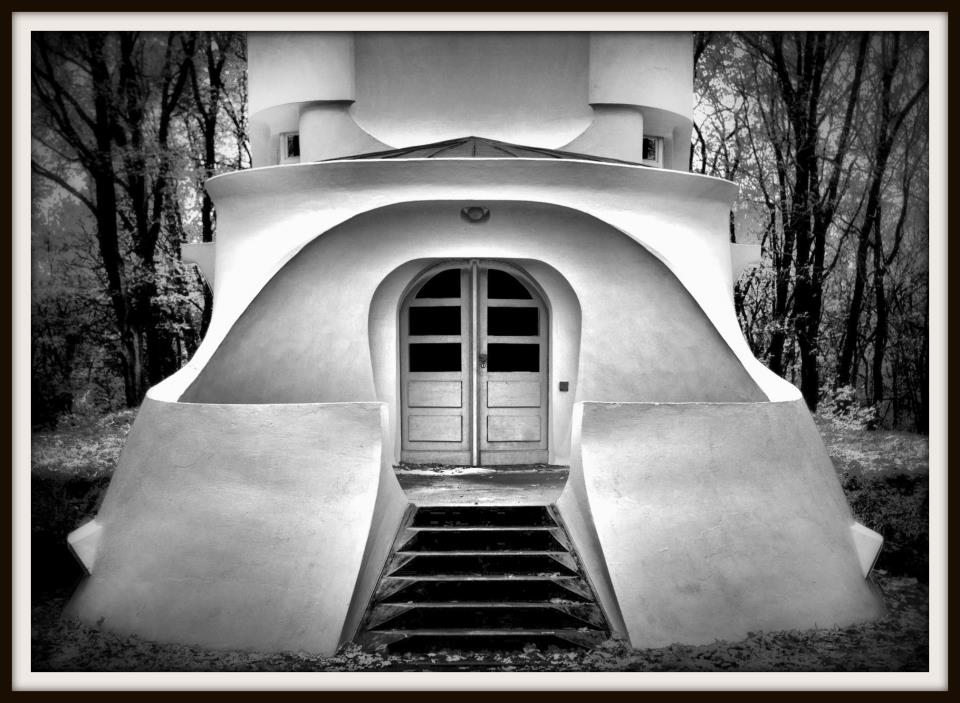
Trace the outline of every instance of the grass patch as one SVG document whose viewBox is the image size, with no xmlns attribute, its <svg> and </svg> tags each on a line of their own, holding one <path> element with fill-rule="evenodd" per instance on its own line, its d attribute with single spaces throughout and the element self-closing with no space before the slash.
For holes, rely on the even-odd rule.
<svg viewBox="0 0 960 703">
<path fill-rule="evenodd" d="M 33 475 L 39 477 L 81 479 L 94 480 L 111 476 L 115 467 L 125 439 L 136 414 L 136 410 L 128 409 L 93 419 L 85 417 L 72 416 L 64 419 L 55 431 L 34 432 L 31 444 L 31 463 Z"/>
<path fill-rule="evenodd" d="M 95 515 L 100 506 L 135 414 L 134 410 L 126 410 L 94 419 L 75 417 L 68 418 L 54 431 L 34 432 L 31 444 L 31 496 L 32 590 L 35 598 L 74 583 L 82 576 L 82 570 L 70 553 L 65 539 L 68 534 Z"/>
<path fill-rule="evenodd" d="M 884 536 L 884 545 L 875 567 L 893 574 L 914 577 L 925 583 L 928 579 L 929 523 L 929 442 L 926 436 L 900 432 L 856 429 L 837 419 L 817 418 L 817 423 L 855 519 Z"/>
<path fill-rule="evenodd" d="M 885 472 L 927 473 L 929 468 L 929 442 L 927 436 L 881 429 L 873 430 L 861 429 L 838 420 L 816 416 L 816 424 L 836 469 L 841 478 L 849 472 Z"/>
<path fill-rule="evenodd" d="M 875 567 L 896 574 L 912 576 L 927 583 L 929 571 L 928 553 L 929 547 L 929 500 L 928 477 L 926 473 L 910 473 L 898 470 L 884 470 L 872 474 L 861 471 L 851 472 L 842 478 L 842 485 L 855 517 L 864 525 L 883 535 L 885 542 Z"/>
</svg>

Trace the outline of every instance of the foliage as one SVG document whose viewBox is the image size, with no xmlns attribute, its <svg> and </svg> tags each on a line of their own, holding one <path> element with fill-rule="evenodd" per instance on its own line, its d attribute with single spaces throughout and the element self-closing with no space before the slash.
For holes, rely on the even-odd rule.
<svg viewBox="0 0 960 703">
<path fill-rule="evenodd" d="M 850 386 L 842 386 L 835 389 L 826 388 L 821 390 L 821 400 L 817 413 L 823 418 L 831 422 L 853 430 L 875 429 L 877 420 L 877 408 L 872 406 L 866 406 L 859 400 L 856 390 Z"/>
<path fill-rule="evenodd" d="M 33 178 L 34 195 L 52 203 L 49 207 L 33 210 L 31 325 L 32 350 L 31 403 L 32 424 L 37 427 L 53 428 L 59 416 L 73 412 L 100 414 L 113 408 L 120 391 L 118 374 L 111 357 L 103 355 L 103 348 L 112 346 L 115 334 L 107 321 L 108 304 L 95 269 L 89 263 L 94 260 L 94 240 L 82 225 L 85 216 L 82 206 L 66 196 L 56 199 L 52 190 L 38 177 Z"/>
<path fill-rule="evenodd" d="M 927 474 L 929 468 L 929 442 L 927 436 L 904 432 L 885 430 L 866 430 L 857 428 L 849 422 L 818 414 L 815 418 L 820 433 L 832 461 L 842 482 L 849 473 L 860 471 L 865 473 L 900 472 Z"/>
<path fill-rule="evenodd" d="M 212 302 L 193 267 L 181 261 L 182 242 L 212 239 L 213 212 L 202 182 L 213 174 L 249 165 L 243 100 L 245 81 L 243 36 L 235 33 L 35 32 L 32 37 L 33 305 L 33 425 L 52 428 L 62 415 L 89 410 L 102 411 L 137 405 L 147 389 L 181 367 L 197 347 Z"/>
<path fill-rule="evenodd" d="M 914 577 L 924 582 L 928 579 L 929 517 L 929 445 L 926 437 L 909 433 L 860 429 L 850 415 L 852 404 L 839 414 L 819 414 L 818 425 L 848 501 L 857 520 L 882 535 L 885 541 L 875 567 L 893 574 Z M 852 411 L 853 419 L 863 409 Z"/>
<path fill-rule="evenodd" d="M 928 581 L 929 519 L 929 496 L 928 477 L 926 473 L 892 470 L 869 472 L 854 469 L 843 477 L 843 488 L 854 514 L 861 523 L 884 536 L 884 544 L 876 566 L 893 573 L 911 575 L 924 582 Z"/>
<path fill-rule="evenodd" d="M 127 434 L 137 411 L 130 409 L 125 409 L 96 418 L 82 415 L 65 416 L 56 431 L 34 433 L 32 441 L 32 470 L 35 477 L 46 478 L 75 479 L 80 478 L 90 480 L 111 477 Z"/>
<path fill-rule="evenodd" d="M 34 433 L 32 444 L 31 505 L 32 585 L 35 594 L 61 588 L 76 581 L 82 572 L 67 548 L 66 535 L 95 515 L 104 497 L 134 415 L 134 410 L 124 410 L 98 418 L 82 415 L 65 416 L 56 431 Z"/>
</svg>

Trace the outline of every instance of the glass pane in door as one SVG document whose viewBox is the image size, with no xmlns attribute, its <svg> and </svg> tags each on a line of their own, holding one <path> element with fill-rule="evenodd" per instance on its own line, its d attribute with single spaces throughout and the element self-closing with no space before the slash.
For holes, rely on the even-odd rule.
<svg viewBox="0 0 960 703">
<path fill-rule="evenodd" d="M 461 271 L 458 267 L 440 272 L 425 283 L 415 297 L 419 299 L 428 298 L 460 298 L 460 293 Z"/>
<path fill-rule="evenodd" d="M 487 345 L 488 353 L 488 371 L 493 372 L 539 372 L 540 344 L 513 344 L 491 343 Z"/>
<path fill-rule="evenodd" d="M 493 299 L 520 299 L 527 300 L 531 299 L 531 295 L 524 285 L 515 277 L 503 271 L 495 269 L 488 270 L 487 297 Z"/>
<path fill-rule="evenodd" d="M 539 332 L 539 312 L 537 307 L 488 307 L 487 334 L 495 336 L 537 336 Z"/>
<path fill-rule="evenodd" d="M 459 305 L 449 306 L 409 307 L 409 335 L 461 335 L 461 309 Z"/>
<path fill-rule="evenodd" d="M 409 372 L 461 372 L 461 343 L 410 343 L 409 348 Z"/>
</svg>

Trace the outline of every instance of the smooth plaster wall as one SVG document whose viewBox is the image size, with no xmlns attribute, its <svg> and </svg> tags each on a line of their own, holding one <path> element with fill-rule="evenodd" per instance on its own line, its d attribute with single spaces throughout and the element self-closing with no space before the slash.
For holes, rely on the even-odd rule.
<svg viewBox="0 0 960 703">
<path fill-rule="evenodd" d="M 363 556 L 362 564 L 339 641 L 344 642 L 355 640 L 364 616 L 374 593 L 401 526 L 412 505 L 400 486 L 393 468 L 393 457 L 388 450 L 389 446 L 385 445 L 385 451 L 381 452 L 381 470 L 376 502 L 373 508 L 372 523 Z M 388 418 L 386 412 L 381 412 L 381 438 L 388 435 Z"/>
<path fill-rule="evenodd" d="M 570 479 L 558 503 L 562 517 L 588 503 L 602 555 L 588 535 L 572 535 L 586 562 L 603 560 L 633 647 L 660 647 L 676 642 L 695 644 L 741 639 L 752 631 L 841 626 L 881 617 L 884 607 L 863 576 L 850 528 L 854 522 L 833 468 L 805 404 L 802 400 L 772 403 L 615 404 L 584 402 L 578 455 L 573 457 Z"/>
<path fill-rule="evenodd" d="M 584 568 L 585 575 L 610 626 L 612 635 L 621 638 L 629 637 L 624 619 L 605 559 L 604 552 L 598 536 L 584 479 L 580 449 L 584 403 L 575 403 L 572 414 L 572 430 L 571 443 L 573 453 L 569 463 L 570 471 L 562 491 L 555 504 L 561 520 Z"/>
<path fill-rule="evenodd" d="M 602 104 L 593 106 L 593 120 L 588 129 L 571 142 L 563 147 L 563 150 L 579 154 L 586 154 L 608 158 L 614 158 L 639 163 L 643 160 L 644 117 L 641 109 L 632 105 L 617 105 Z"/>
<path fill-rule="evenodd" d="M 341 157 L 355 154 L 376 152 L 388 149 L 389 146 L 377 140 L 360 128 L 352 118 L 349 102 L 325 102 L 302 103 L 299 110 L 300 162 L 316 161 Z"/>
<path fill-rule="evenodd" d="M 684 288 L 660 261 L 621 233 L 591 217 L 569 209 L 533 203 L 489 202 L 491 219 L 483 225 L 466 224 L 458 215 L 465 202 L 400 204 L 361 215 L 315 239 L 285 266 L 244 312 L 181 400 L 206 403 L 280 403 L 384 400 L 386 385 L 377 393 L 368 327 L 375 291 L 394 269 L 413 259 L 462 259 L 533 260 L 556 271 L 568 284 L 581 309 L 580 350 L 576 380 L 562 362 L 551 380 L 577 381 L 563 398 L 614 401 L 728 401 L 766 399 Z M 396 316 L 378 314 L 383 335 L 396 335 Z M 551 310 L 562 311 L 563 295 L 551 301 Z M 575 326 L 562 328 L 575 335 Z"/>
<path fill-rule="evenodd" d="M 93 573 L 79 588 L 66 612 L 85 623 L 162 642 L 183 642 L 218 648 L 307 651 L 333 654 L 347 625 L 356 620 L 355 586 L 370 591 L 370 573 L 360 574 L 363 557 L 379 576 L 384 535 L 394 536 L 406 501 L 381 451 L 383 408 L 379 403 L 316 405 L 199 405 L 161 402 L 147 397 L 134 423 L 97 519 L 104 528 Z"/>
<path fill-rule="evenodd" d="M 693 36 L 691 32 L 591 32 L 589 98 L 590 103 L 635 104 L 669 111 L 692 120 L 693 98 Z"/>
<path fill-rule="evenodd" d="M 263 110 L 285 104 L 323 100 L 351 100 L 355 99 L 354 84 L 355 77 L 354 32 L 247 32 L 249 113 L 253 116 Z"/>
<path fill-rule="evenodd" d="M 360 126 L 377 138 L 398 148 L 473 135 L 526 145 L 559 148 L 588 126 L 592 115 L 587 103 L 589 38 L 588 33 L 537 32 L 361 32 L 356 34 L 356 102 L 353 115 Z"/>
</svg>

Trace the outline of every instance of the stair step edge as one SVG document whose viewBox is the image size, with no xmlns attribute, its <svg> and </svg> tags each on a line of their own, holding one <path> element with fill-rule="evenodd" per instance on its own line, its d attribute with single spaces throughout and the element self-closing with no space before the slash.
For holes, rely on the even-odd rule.
<svg viewBox="0 0 960 703">
<path fill-rule="evenodd" d="M 461 526 L 445 525 L 443 526 L 409 526 L 405 528 L 410 531 L 421 532 L 479 532 L 502 531 L 549 531 L 558 529 L 557 525 L 522 525 L 500 526 Z"/>
<path fill-rule="evenodd" d="M 594 602 L 572 601 L 565 601 L 557 603 L 552 603 L 548 601 L 512 601 L 500 602 L 478 601 L 407 601 L 405 602 L 385 602 L 377 603 L 375 607 L 381 605 L 391 607 L 397 606 L 411 608 L 526 608 L 557 609 L 567 606 L 575 606 L 579 608 L 593 608 L 599 610 L 599 606 Z"/>
<path fill-rule="evenodd" d="M 486 629 L 477 628 L 471 629 L 467 628 L 459 629 L 455 628 L 441 629 L 380 629 L 374 628 L 366 631 L 371 633 L 395 635 L 401 635 L 409 637 L 416 636 L 542 636 L 554 635 L 561 636 L 575 634 L 608 633 L 605 628 L 522 628 L 512 629 L 508 628 Z"/>
<path fill-rule="evenodd" d="M 396 550 L 395 554 L 414 557 L 419 556 L 571 556 L 569 551 L 563 550 L 428 550 L 404 550 Z"/>
</svg>

